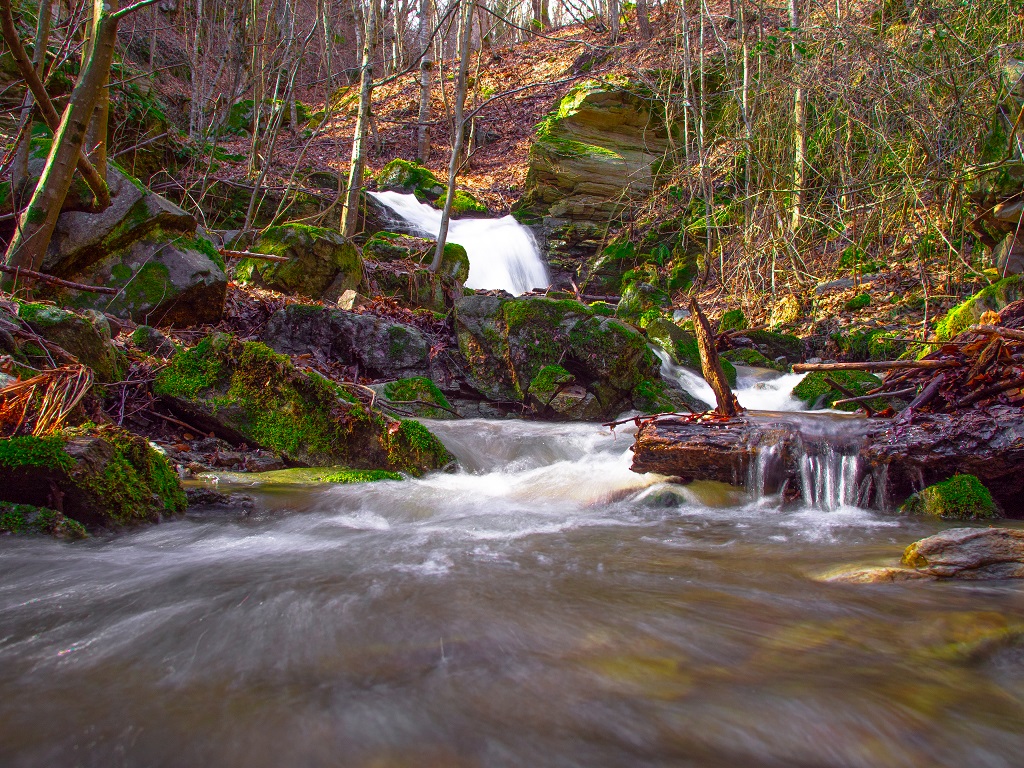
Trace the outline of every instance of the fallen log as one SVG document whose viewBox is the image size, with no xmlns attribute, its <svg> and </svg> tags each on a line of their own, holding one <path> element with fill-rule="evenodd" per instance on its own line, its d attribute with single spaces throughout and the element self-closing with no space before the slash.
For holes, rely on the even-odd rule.
<svg viewBox="0 0 1024 768">
<path fill-rule="evenodd" d="M 784 489 L 814 493 L 802 487 L 805 477 L 814 477 L 816 470 L 809 458 L 840 454 L 856 458 L 855 487 L 860 489 L 859 503 L 882 509 L 893 509 L 918 489 L 961 473 L 975 475 L 985 484 L 1009 516 L 1024 516 L 1024 474 L 1018 470 L 1024 463 L 1024 409 L 999 405 L 953 413 L 917 413 L 909 423 L 893 420 L 798 415 L 770 418 L 747 414 L 732 419 L 666 418 L 642 423 L 633 446 L 633 471 L 659 473 L 688 481 L 711 480 L 747 487 L 759 472 L 760 492 L 774 493 Z"/>
<path fill-rule="evenodd" d="M 793 373 L 800 373 L 820 371 L 854 370 L 863 371 L 886 371 L 908 369 L 935 370 L 954 367 L 960 364 L 954 360 L 924 360 L 871 361 L 855 362 L 813 363 L 793 364 Z"/>
<path fill-rule="evenodd" d="M 703 375 L 715 394 L 717 404 L 716 411 L 725 416 L 735 416 L 743 411 L 729 385 L 716 349 L 715 338 L 709 323 L 700 308 L 696 298 L 690 296 L 690 309 L 694 324 L 695 334 L 702 366 Z"/>
<path fill-rule="evenodd" d="M 237 251 L 225 249 L 219 249 L 220 254 L 226 258 L 245 258 L 273 262 L 289 262 L 289 257 L 257 253 L 246 251 Z"/>
<path fill-rule="evenodd" d="M 115 295 L 119 294 L 119 289 L 83 284 L 61 279 L 45 274 L 18 267 L 11 267 L 4 265 L 0 265 L 0 273 L 13 275 L 16 279 L 20 277 L 36 281 L 80 291 L 110 295 Z"/>
</svg>

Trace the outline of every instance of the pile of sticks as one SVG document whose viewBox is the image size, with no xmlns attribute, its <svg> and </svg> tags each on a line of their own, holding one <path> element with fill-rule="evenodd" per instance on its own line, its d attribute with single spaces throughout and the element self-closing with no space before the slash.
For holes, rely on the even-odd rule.
<svg viewBox="0 0 1024 768">
<path fill-rule="evenodd" d="M 836 403 L 857 403 L 867 408 L 870 415 L 875 415 L 866 402 L 881 399 L 909 401 L 909 411 L 952 414 L 969 408 L 982 408 L 997 404 L 1024 406 L 1024 300 L 1008 305 L 1001 313 L 986 312 L 977 324 L 967 329 L 920 360 L 902 360 L 887 362 L 841 363 L 793 366 L 796 372 L 839 369 L 877 371 L 886 371 L 881 386 L 860 397 L 851 397 Z M 876 415 L 890 415 L 885 411 Z"/>
</svg>

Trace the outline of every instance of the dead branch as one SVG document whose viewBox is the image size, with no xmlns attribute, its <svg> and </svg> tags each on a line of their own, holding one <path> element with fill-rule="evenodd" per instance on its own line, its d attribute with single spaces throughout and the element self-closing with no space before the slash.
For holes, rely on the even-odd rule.
<svg viewBox="0 0 1024 768">
<path fill-rule="evenodd" d="M 109 295 L 118 295 L 119 289 L 88 285 L 65 280 L 31 270 L 0 265 L 0 272 L 12 275 L 17 279 L 22 276 L 27 279 L 67 288 L 78 291 L 97 293 Z"/>
</svg>

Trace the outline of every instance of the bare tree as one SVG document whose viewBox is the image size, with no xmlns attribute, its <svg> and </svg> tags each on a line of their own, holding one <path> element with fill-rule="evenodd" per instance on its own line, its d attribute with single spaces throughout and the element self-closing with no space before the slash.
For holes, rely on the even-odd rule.
<svg viewBox="0 0 1024 768">
<path fill-rule="evenodd" d="M 361 81 L 357 119 L 353 137 L 350 170 L 345 202 L 342 210 L 341 223 L 342 234 L 349 236 L 355 233 L 357 227 L 366 159 L 366 141 L 371 115 L 373 80 L 373 61 L 379 11 L 379 0 L 370 0 L 369 6 L 364 13 L 363 50 L 361 68 Z"/>
</svg>

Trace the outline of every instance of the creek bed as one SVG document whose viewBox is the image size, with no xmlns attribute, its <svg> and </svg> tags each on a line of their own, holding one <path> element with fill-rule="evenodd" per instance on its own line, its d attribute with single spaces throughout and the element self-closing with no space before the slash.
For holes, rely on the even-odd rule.
<svg viewBox="0 0 1024 768">
<path fill-rule="evenodd" d="M 430 424 L 467 468 L 462 473 L 358 486 L 245 486 L 257 503 L 249 517 L 198 511 L 183 520 L 84 543 L 8 538 L 0 542 L 0 765 L 9 766 L 686 766 L 1013 766 L 1024 751 L 1024 645 L 1024 588 L 1017 582 L 907 584 L 861 587 L 820 583 L 814 577 L 840 564 L 893 562 L 907 543 L 947 527 L 942 523 L 888 516 L 841 505 L 828 510 L 752 498 L 720 484 L 676 486 L 629 472 L 631 435 L 591 426 L 467 421 Z"/>
</svg>

